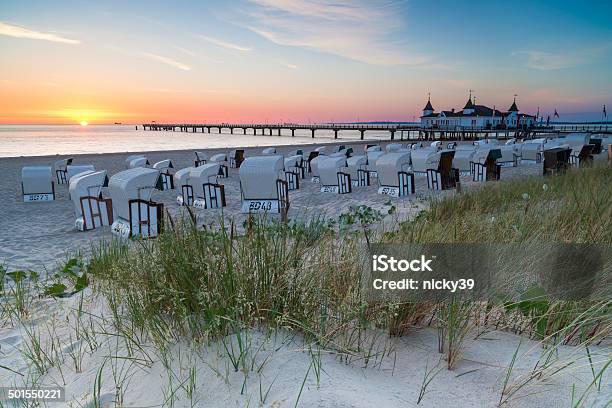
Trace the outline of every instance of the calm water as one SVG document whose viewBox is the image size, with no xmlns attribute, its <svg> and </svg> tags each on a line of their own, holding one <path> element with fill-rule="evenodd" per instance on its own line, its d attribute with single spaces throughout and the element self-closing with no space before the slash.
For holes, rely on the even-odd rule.
<svg viewBox="0 0 612 408">
<path fill-rule="evenodd" d="M 192 149 L 291 144 L 324 143 L 333 141 L 333 132 L 323 131 L 316 131 L 316 139 L 312 139 L 308 130 L 303 131 L 297 130 L 295 138 L 289 135 L 277 136 L 247 135 L 223 133 L 192 133 L 157 131 L 151 131 L 135 130 L 135 125 L 90 125 L 85 127 L 78 125 L 0 125 L 0 157 L 36 156 L 62 154 L 81 154 Z M 355 140 L 359 138 L 359 132 L 355 131 L 340 132 L 340 138 L 346 140 Z M 388 132 L 366 132 L 367 139 L 388 138 Z"/>
</svg>

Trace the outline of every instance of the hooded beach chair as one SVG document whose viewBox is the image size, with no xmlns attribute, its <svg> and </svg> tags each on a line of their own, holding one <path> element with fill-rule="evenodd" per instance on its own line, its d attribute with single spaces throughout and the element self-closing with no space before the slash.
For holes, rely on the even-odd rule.
<svg viewBox="0 0 612 408">
<path fill-rule="evenodd" d="M 595 146 L 590 143 L 592 137 L 587 133 L 571 133 L 561 140 L 572 149 L 570 156 L 570 164 L 575 167 L 578 167 L 582 164 L 591 162 L 593 158 L 592 154 Z"/>
<path fill-rule="evenodd" d="M 152 168 L 159 170 L 160 172 L 161 181 L 160 186 L 160 190 L 164 191 L 165 190 L 174 189 L 174 180 L 173 171 L 174 167 L 170 159 L 167 159 L 160 161 L 153 164 Z"/>
<path fill-rule="evenodd" d="M 136 163 L 138 162 L 133 162 L 135 161 L 133 160 L 145 158 L 145 165 L 149 165 L 148 160 L 146 160 L 146 157 L 142 154 L 135 154 L 133 155 L 129 155 L 125 160 L 126 169 L 127 168 L 134 168 L 134 166 L 132 166 L 132 162 Z M 145 167 L 143 166 L 136 166 L 139 167 Z"/>
<path fill-rule="evenodd" d="M 268 156 L 256 156 L 246 158 L 239 169 L 240 184 L 242 201 L 242 206 L 241 208 L 243 213 L 279 213 L 283 219 L 285 219 L 289 208 L 289 193 L 288 184 L 284 177 L 284 161 L 282 156 L 278 155 L 270 155 Z"/>
<path fill-rule="evenodd" d="M 194 151 L 195 155 L 194 166 L 197 167 L 201 165 L 206 164 L 209 158 L 208 154 L 204 152 L 198 151 Z"/>
<path fill-rule="evenodd" d="M 223 153 L 219 153 L 214 155 L 209 158 L 209 162 L 213 163 L 217 163 L 220 165 L 219 170 L 219 176 L 224 178 L 228 177 L 229 172 L 227 164 L 226 164 L 228 160 L 227 158 L 227 154 Z"/>
<path fill-rule="evenodd" d="M 285 179 L 288 184 L 288 188 L 290 191 L 294 190 L 299 189 L 299 179 L 304 177 L 304 170 L 302 164 L 304 158 L 300 155 L 295 155 L 284 159 L 284 165 Z"/>
<path fill-rule="evenodd" d="M 431 142 L 430 147 L 435 150 L 441 150 L 442 148 L 442 142 L 440 141 L 433 141 L 435 142 Z"/>
<path fill-rule="evenodd" d="M 432 148 L 415 149 L 412 153 L 412 169 L 414 173 L 426 174 L 429 189 L 438 190 L 444 190 L 454 188 L 459 180 L 459 171 L 452 166 L 453 160 L 456 150 L 447 150 L 437 151 Z"/>
<path fill-rule="evenodd" d="M 470 175 L 472 172 L 472 164 L 474 155 L 476 151 L 475 146 L 467 145 L 458 145 L 455 150 L 455 154 L 453 158 L 453 167 L 459 170 L 461 175 Z"/>
<path fill-rule="evenodd" d="M 384 154 L 377 160 L 376 165 L 377 169 L 379 186 L 378 193 L 389 195 L 395 197 L 405 196 L 415 193 L 414 173 L 410 172 L 411 156 L 411 150 Z"/>
<path fill-rule="evenodd" d="M 70 179 L 69 186 L 69 195 L 73 203 L 76 217 L 75 226 L 77 230 L 85 231 L 113 224 L 113 216 L 112 199 L 102 197 L 102 188 L 108 186 L 109 179 L 105 170 L 101 171 L 85 171 L 74 176 Z"/>
<path fill-rule="evenodd" d="M 321 187 L 320 192 L 331 192 L 341 194 L 351 193 L 351 179 L 346 166 L 347 160 L 345 156 L 340 155 L 335 157 L 329 156 L 321 156 L 321 158 L 318 162 L 318 169 Z"/>
<path fill-rule="evenodd" d="M 379 158 L 385 154 L 382 150 L 375 150 L 373 151 L 369 151 L 366 153 L 367 161 L 366 170 L 368 173 L 370 178 L 374 178 L 378 177 L 377 172 L 376 163 L 378 159 Z"/>
<path fill-rule="evenodd" d="M 155 202 L 150 198 L 160 182 L 160 173 L 157 169 L 138 167 L 119 172 L 111 177 L 109 183 L 109 193 L 112 200 L 114 221 L 111 227 L 112 233 L 121 237 L 135 237 L 152 238 L 158 236 L 163 228 L 163 204 Z"/>
<path fill-rule="evenodd" d="M 277 152 L 276 147 L 269 147 L 262 150 L 262 154 L 267 155 L 275 155 Z"/>
<path fill-rule="evenodd" d="M 402 145 L 398 143 L 390 143 L 386 145 L 385 149 L 387 153 L 394 152 L 398 151 L 398 150 L 402 149 Z"/>
<path fill-rule="evenodd" d="M 534 139 L 522 143 L 520 149 L 521 163 L 525 162 L 530 163 L 542 163 L 542 154 L 544 146 L 546 139 Z"/>
<path fill-rule="evenodd" d="M 70 182 L 71 178 L 81 173 L 89 171 L 95 171 L 95 167 L 92 165 L 68 165 L 66 171 L 66 176 L 68 181 Z"/>
<path fill-rule="evenodd" d="M 365 151 L 367 155 L 367 152 L 382 151 L 382 149 L 380 145 L 366 145 Z"/>
<path fill-rule="evenodd" d="M 65 184 L 68 182 L 67 173 L 67 166 L 72 165 L 73 158 L 65 158 L 55 162 L 53 167 L 56 178 L 57 184 Z"/>
<path fill-rule="evenodd" d="M 220 208 L 226 206 L 225 189 L 224 185 L 218 183 L 219 169 L 221 165 L 218 163 L 207 163 L 190 170 L 187 180 L 187 184 L 184 188 L 192 190 L 186 193 L 193 198 L 192 204 L 194 208 L 209 209 Z"/>
<path fill-rule="evenodd" d="M 517 145 L 513 144 L 508 144 L 499 146 L 500 154 L 501 152 L 501 157 L 496 162 L 502 167 L 516 167 L 518 162 L 518 157 L 520 156 L 517 151 L 521 152 Z"/>
<path fill-rule="evenodd" d="M 193 206 L 194 196 L 193 188 L 189 181 L 190 175 L 190 171 L 198 167 L 188 167 L 179 170 L 174 173 L 174 181 L 176 188 L 180 193 L 177 197 L 177 202 L 179 206 L 186 205 Z"/>
<path fill-rule="evenodd" d="M 368 160 L 366 155 L 358 155 L 350 157 L 346 160 L 347 168 L 347 172 L 350 177 L 352 185 L 357 187 L 368 186 L 370 185 L 370 173 L 368 172 L 367 165 Z"/>
<path fill-rule="evenodd" d="M 566 170 L 570 165 L 570 157 L 572 150 L 568 145 L 560 145 L 558 146 L 554 146 L 544 149 L 543 154 L 544 159 L 543 162 L 543 175 L 551 175 L 560 173 Z"/>
<path fill-rule="evenodd" d="M 128 165 L 128 169 L 143 167 L 148 167 L 150 163 L 149 162 L 147 158 L 143 156 L 139 156 L 141 157 L 136 157 L 131 160 L 130 161 Z"/>
<path fill-rule="evenodd" d="M 239 168 L 244 159 L 244 150 L 242 149 L 234 149 L 229 152 L 229 162 L 230 168 Z"/>
<path fill-rule="evenodd" d="M 312 176 L 311 181 L 314 183 L 320 183 L 320 177 L 319 166 L 320 162 L 329 156 L 322 155 L 317 152 L 312 152 L 317 154 L 310 160 L 309 165 Z"/>
<path fill-rule="evenodd" d="M 54 184 L 52 173 L 52 168 L 49 166 L 26 166 L 22 168 L 21 175 L 21 180 L 23 200 L 25 202 L 54 201 L 55 197 Z"/>
<path fill-rule="evenodd" d="M 501 166 L 497 163 L 497 159 L 501 158 L 501 150 L 498 148 L 493 148 L 490 146 L 482 146 L 478 149 L 476 149 L 472 159 L 472 167 L 473 181 L 478 182 L 497 180 L 499 180 L 501 171 Z"/>
</svg>

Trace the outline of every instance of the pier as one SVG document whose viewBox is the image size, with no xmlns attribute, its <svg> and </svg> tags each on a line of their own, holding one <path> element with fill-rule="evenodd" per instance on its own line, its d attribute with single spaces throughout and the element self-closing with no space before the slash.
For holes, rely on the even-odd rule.
<svg viewBox="0 0 612 408">
<path fill-rule="evenodd" d="M 541 126 L 541 125 L 517 128 L 437 127 L 424 127 L 418 124 L 410 123 L 372 124 L 353 124 L 331 123 L 309 124 L 284 123 L 280 124 L 241 124 L 223 123 L 177 124 L 147 123 L 142 125 L 143 129 L 149 131 L 164 131 L 202 133 L 211 133 L 211 129 L 222 133 L 222 129 L 227 129 L 231 133 L 276 136 L 295 136 L 296 130 L 305 130 L 309 132 L 311 137 L 315 139 L 316 131 L 328 131 L 333 132 L 335 140 L 339 138 L 340 132 L 345 131 L 359 132 L 360 139 L 364 140 L 367 131 L 389 132 L 389 140 L 425 140 L 429 141 L 442 140 L 455 141 L 488 138 L 506 139 L 513 138 L 530 139 L 549 135 L 578 132 L 586 132 L 612 134 L 612 124 L 604 123 L 593 123 Z"/>
</svg>

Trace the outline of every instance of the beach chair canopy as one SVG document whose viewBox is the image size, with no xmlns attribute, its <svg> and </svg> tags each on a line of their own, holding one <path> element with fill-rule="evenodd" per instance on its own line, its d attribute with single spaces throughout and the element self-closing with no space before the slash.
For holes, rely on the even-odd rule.
<svg viewBox="0 0 612 408">
<path fill-rule="evenodd" d="M 69 180 L 73 177 L 77 175 L 86 171 L 95 171 L 95 167 L 92 165 L 68 165 L 66 170 L 67 180 Z"/>
<path fill-rule="evenodd" d="M 376 167 L 377 170 L 379 183 L 384 186 L 395 186 L 399 187 L 399 183 L 398 172 L 403 171 L 408 171 L 411 163 L 411 151 L 406 151 L 404 152 L 396 152 L 388 153 L 382 156 L 377 160 Z"/>
<path fill-rule="evenodd" d="M 284 164 L 283 156 L 277 155 L 271 155 L 267 156 L 256 156 L 246 158 L 239 169 L 239 174 L 243 198 L 249 200 L 265 200 L 278 199 L 276 180 L 280 179 L 284 180 L 284 176 L 283 172 Z"/>
<path fill-rule="evenodd" d="M 174 167 L 171 160 L 170 159 L 166 159 L 155 163 L 152 167 L 161 171 L 165 171 L 165 170 L 174 168 Z"/>
<path fill-rule="evenodd" d="M 513 162 L 515 157 L 516 152 L 516 148 L 515 145 L 504 145 L 499 147 L 500 153 L 501 153 L 501 157 L 499 158 L 499 162 Z"/>
<path fill-rule="evenodd" d="M 346 160 L 347 168 L 352 180 L 357 180 L 359 175 L 357 174 L 359 169 L 365 169 L 368 160 L 366 155 L 358 155 L 350 157 Z"/>
<path fill-rule="evenodd" d="M 146 167 L 149 163 L 147 158 L 143 156 L 139 157 L 135 157 L 130 161 L 128 166 L 129 168 Z"/>
<path fill-rule="evenodd" d="M 409 147 L 413 150 L 419 149 L 424 147 L 423 146 L 422 143 L 414 143 Z"/>
<path fill-rule="evenodd" d="M 129 169 L 130 164 L 134 159 L 144 157 L 146 157 L 142 154 L 132 154 L 134 155 L 129 155 L 125 160 L 126 167 L 128 167 Z"/>
<path fill-rule="evenodd" d="M 26 166 L 22 168 L 21 177 L 23 185 L 23 194 L 51 194 L 53 191 L 53 181 L 52 170 L 50 166 Z"/>
<path fill-rule="evenodd" d="M 482 147 L 478 149 L 477 148 L 472 159 L 473 162 L 483 164 L 488 160 L 495 160 L 501 157 L 501 152 L 499 148 L 486 147 Z"/>
<path fill-rule="evenodd" d="M 402 145 L 398 143 L 391 143 L 386 145 L 386 152 L 394 152 L 399 150 L 402 149 Z"/>
<path fill-rule="evenodd" d="M 220 165 L 219 163 L 209 163 L 197 167 L 191 168 L 188 177 L 188 182 L 193 188 L 193 192 L 196 197 L 204 197 L 203 184 L 208 183 L 217 183 L 217 177 L 219 173 Z"/>
<path fill-rule="evenodd" d="M 298 163 L 299 163 L 303 160 L 303 156 L 301 155 L 294 155 L 284 159 L 284 166 L 285 170 L 289 170 L 288 169 L 297 167 Z"/>
<path fill-rule="evenodd" d="M 590 134 L 586 133 L 570 133 L 572 134 L 568 134 L 565 138 L 561 139 L 560 140 L 569 145 L 573 147 L 576 146 L 581 146 L 589 144 L 591 138 Z"/>
<path fill-rule="evenodd" d="M 538 159 L 538 155 L 543 149 L 543 144 L 539 143 L 523 143 L 520 148 L 521 158 L 525 160 L 530 160 L 534 161 Z"/>
<path fill-rule="evenodd" d="M 374 151 L 370 152 L 367 152 L 367 156 L 368 164 L 370 170 L 374 170 L 374 166 L 376 165 L 376 162 L 382 155 L 386 154 L 382 151 Z"/>
<path fill-rule="evenodd" d="M 320 154 L 312 159 L 310 162 L 311 171 L 312 175 L 317 177 L 320 175 L 319 172 L 319 166 L 320 162 L 330 156 L 325 156 Z"/>
<path fill-rule="evenodd" d="M 305 154 L 303 149 L 295 149 L 297 150 L 293 150 L 288 153 L 288 156 L 304 156 Z"/>
<path fill-rule="evenodd" d="M 335 157 L 329 156 L 325 156 L 322 160 L 318 162 L 318 168 L 321 185 L 338 185 L 338 180 L 337 173 L 343 169 L 345 170 L 346 165 L 347 161 L 345 156 L 339 156 Z"/>
<path fill-rule="evenodd" d="M 129 206 L 128 201 L 137 199 L 149 200 L 158 182 L 160 174 L 159 170 L 150 168 L 139 167 L 123 171 L 116 174 L 111 177 L 109 183 L 109 193 L 113 203 L 113 209 L 115 216 L 127 220 L 129 219 Z"/>
<path fill-rule="evenodd" d="M 207 153 L 199 151 L 195 151 L 196 160 L 199 161 L 208 161 L 209 156 L 208 155 Z"/>
<path fill-rule="evenodd" d="M 65 159 L 61 159 L 55 162 L 53 168 L 55 171 L 60 170 L 66 170 L 67 166 L 71 164 L 73 160 L 73 158 L 63 158 Z"/>
<path fill-rule="evenodd" d="M 100 171 L 87 171 L 76 175 L 70 179 L 69 186 L 69 195 L 74 205 L 77 216 L 82 216 L 81 201 L 81 197 L 85 197 L 89 196 L 98 197 L 100 196 L 102 187 L 107 186 L 109 182 L 106 170 L 102 170 Z"/>
<path fill-rule="evenodd" d="M 381 146 L 377 145 L 373 145 L 375 146 L 371 146 L 367 147 L 366 152 L 371 152 L 380 151 L 382 150 Z"/>
<path fill-rule="evenodd" d="M 315 148 L 315 152 L 316 151 L 320 153 L 324 153 L 327 149 L 327 146 L 322 146 Z"/>
<path fill-rule="evenodd" d="M 416 172 L 425 172 L 429 169 L 437 169 L 439 165 L 440 157 L 441 157 L 440 152 L 432 148 L 424 148 L 420 149 L 414 150 L 413 149 L 411 158 L 412 162 L 412 170 Z"/>
<path fill-rule="evenodd" d="M 430 146 L 431 148 L 440 149 L 442 145 L 442 142 L 440 141 L 435 141 L 430 144 Z"/>
<path fill-rule="evenodd" d="M 220 163 L 218 162 L 223 162 L 227 161 L 227 157 L 226 153 L 219 153 L 210 157 L 210 161 Z"/>
<path fill-rule="evenodd" d="M 262 154 L 267 155 L 272 155 L 276 154 L 276 147 L 269 147 L 262 150 Z"/>
<path fill-rule="evenodd" d="M 188 167 L 179 170 L 175 172 L 174 177 L 175 184 L 179 189 L 182 185 L 186 185 L 190 183 L 188 182 L 191 170 L 196 169 L 196 167 Z"/>
<path fill-rule="evenodd" d="M 505 143 L 505 145 L 512 145 L 516 144 L 517 140 L 516 138 L 512 138 L 508 140 Z"/>
<path fill-rule="evenodd" d="M 453 168 L 457 168 L 460 172 L 466 172 L 471 171 L 471 163 L 473 160 L 474 155 L 476 151 L 473 147 L 468 145 L 469 149 L 464 147 L 458 148 L 466 145 L 459 145 L 455 151 L 455 154 L 453 160 Z"/>
</svg>

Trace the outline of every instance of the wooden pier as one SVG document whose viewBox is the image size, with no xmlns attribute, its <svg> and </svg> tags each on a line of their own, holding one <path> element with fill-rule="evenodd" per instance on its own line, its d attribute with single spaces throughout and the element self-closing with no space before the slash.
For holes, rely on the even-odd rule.
<svg viewBox="0 0 612 408">
<path fill-rule="evenodd" d="M 144 130 L 203 133 L 211 133 L 211 129 L 222 133 L 222 129 L 227 129 L 231 135 L 236 131 L 245 134 L 277 136 L 285 135 L 295 136 L 296 130 L 307 130 L 314 139 L 316 131 L 331 131 L 337 140 L 341 131 L 359 132 L 361 141 L 365 139 L 365 134 L 369 131 L 388 132 L 391 140 L 396 140 L 396 135 L 401 140 L 425 140 L 429 141 L 440 140 L 456 141 L 489 138 L 505 139 L 514 138 L 530 139 L 550 135 L 575 132 L 612 133 L 612 124 L 579 124 L 569 125 L 535 126 L 520 128 L 477 128 L 455 127 L 442 127 L 438 128 L 426 127 L 416 124 L 340 124 L 336 123 L 304 124 L 285 123 L 281 124 L 242 124 L 220 123 L 180 124 L 147 123 L 142 125 Z"/>
</svg>

